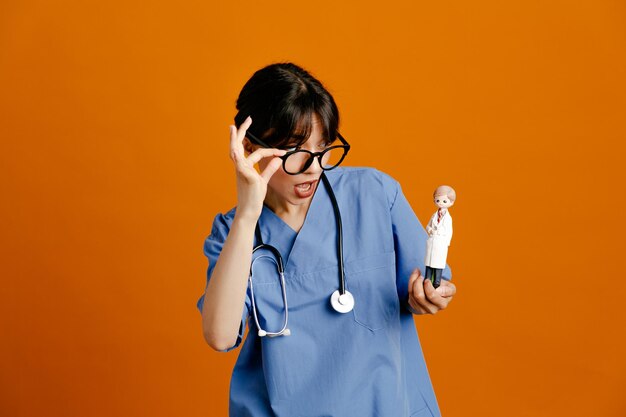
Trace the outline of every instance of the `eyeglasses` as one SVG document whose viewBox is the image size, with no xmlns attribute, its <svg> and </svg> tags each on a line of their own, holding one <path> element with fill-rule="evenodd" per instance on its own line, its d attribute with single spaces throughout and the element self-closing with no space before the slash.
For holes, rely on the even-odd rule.
<svg viewBox="0 0 626 417">
<path fill-rule="evenodd" d="M 307 170 L 317 156 L 320 167 L 325 171 L 334 169 L 344 160 L 350 148 L 348 143 L 339 132 L 336 133 L 343 145 L 337 145 L 329 147 L 320 152 L 311 152 L 305 149 L 289 151 L 284 155 L 279 157 L 283 160 L 283 168 L 286 173 L 292 175 L 297 175 Z M 255 143 L 266 148 L 272 148 L 248 131 L 245 134 Z"/>
</svg>

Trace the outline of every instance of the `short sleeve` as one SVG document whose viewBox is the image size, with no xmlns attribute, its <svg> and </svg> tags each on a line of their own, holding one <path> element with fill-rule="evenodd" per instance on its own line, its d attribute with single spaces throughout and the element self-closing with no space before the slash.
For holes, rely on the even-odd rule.
<svg viewBox="0 0 626 417">
<path fill-rule="evenodd" d="M 229 231 L 230 227 L 226 217 L 220 213 L 215 216 L 210 235 L 205 239 L 204 246 L 204 254 L 208 259 L 207 278 L 206 282 L 207 286 L 212 274 L 212 273 Z M 245 304 L 243 310 L 238 334 L 236 342 L 233 346 L 221 351 L 222 352 L 227 352 L 238 347 L 242 341 L 251 306 L 249 290 L 246 293 Z M 204 293 L 197 302 L 197 307 L 202 314 L 204 299 Z"/>
<path fill-rule="evenodd" d="M 415 268 L 419 268 L 421 272 L 425 274 L 425 266 L 424 262 L 428 235 L 403 193 L 400 183 L 387 174 L 381 172 L 383 185 L 390 205 L 390 211 L 394 241 L 394 248 L 396 255 L 396 281 L 399 298 L 405 304 L 408 300 L 408 286 L 410 275 Z M 450 267 L 446 264 L 445 268 L 442 272 L 442 279 L 451 280 L 452 274 Z"/>
</svg>

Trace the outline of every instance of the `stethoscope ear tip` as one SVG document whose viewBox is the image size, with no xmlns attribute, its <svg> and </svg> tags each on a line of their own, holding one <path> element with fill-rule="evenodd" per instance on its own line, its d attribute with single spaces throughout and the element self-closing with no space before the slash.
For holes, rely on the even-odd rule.
<svg viewBox="0 0 626 417">
<path fill-rule="evenodd" d="M 257 333 L 259 337 L 263 337 L 267 336 L 271 338 L 271 337 L 282 336 L 290 336 L 291 334 L 290 330 L 288 328 L 283 331 L 278 333 L 276 333 L 268 334 L 267 331 L 260 329 Z"/>
</svg>

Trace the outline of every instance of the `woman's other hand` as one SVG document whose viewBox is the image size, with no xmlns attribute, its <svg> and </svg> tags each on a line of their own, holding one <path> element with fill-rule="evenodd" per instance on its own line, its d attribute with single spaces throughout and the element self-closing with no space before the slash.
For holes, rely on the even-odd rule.
<svg viewBox="0 0 626 417">
<path fill-rule="evenodd" d="M 452 299 L 456 292 L 456 286 L 448 280 L 442 279 L 439 287 L 435 289 L 430 280 L 425 280 L 420 271 L 417 267 L 410 276 L 408 287 L 409 296 L 408 303 L 408 309 L 414 314 L 436 314 L 438 311 L 446 308 Z"/>
<path fill-rule="evenodd" d="M 267 184 L 272 175 L 280 168 L 282 161 L 278 157 L 284 155 L 287 151 L 277 149 L 259 148 L 246 157 L 243 142 L 245 137 L 245 133 L 252 123 L 251 117 L 248 117 L 237 130 L 236 125 L 230 125 L 230 156 L 234 163 L 236 171 L 237 181 L 237 195 L 238 201 L 236 215 L 245 217 L 256 221 L 260 215 L 267 190 Z M 267 165 L 263 172 L 259 174 L 254 166 L 262 159 L 270 157 L 273 158 Z"/>
</svg>

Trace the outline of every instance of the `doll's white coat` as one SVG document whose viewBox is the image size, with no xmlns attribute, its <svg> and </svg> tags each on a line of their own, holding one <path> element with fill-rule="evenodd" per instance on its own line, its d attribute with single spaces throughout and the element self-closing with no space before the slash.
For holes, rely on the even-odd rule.
<svg viewBox="0 0 626 417">
<path fill-rule="evenodd" d="M 426 246 L 425 265 L 433 268 L 444 269 L 446 266 L 446 261 L 448 249 L 451 241 L 453 231 L 452 222 L 452 218 L 448 210 L 439 224 L 437 223 L 438 211 L 436 211 L 432 216 L 426 228 L 427 231 L 432 230 L 432 234 L 428 237 Z"/>
</svg>

